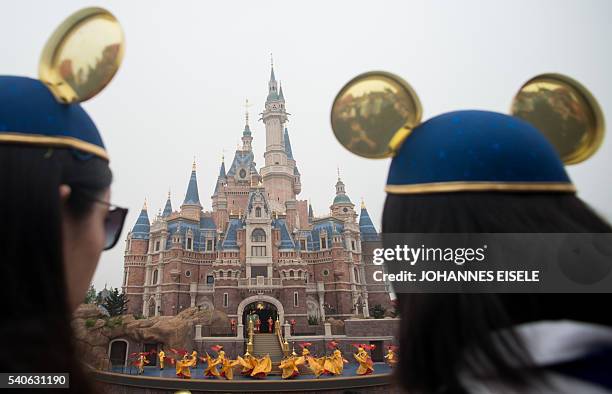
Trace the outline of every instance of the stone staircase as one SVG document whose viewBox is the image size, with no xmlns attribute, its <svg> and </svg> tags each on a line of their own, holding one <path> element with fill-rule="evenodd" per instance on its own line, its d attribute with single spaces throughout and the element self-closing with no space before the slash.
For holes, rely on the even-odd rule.
<svg viewBox="0 0 612 394">
<path fill-rule="evenodd" d="M 277 365 L 284 357 L 283 353 L 277 334 L 269 333 L 253 333 L 253 352 L 254 356 L 259 357 L 263 357 L 268 353 L 272 361 L 273 365 Z"/>
</svg>

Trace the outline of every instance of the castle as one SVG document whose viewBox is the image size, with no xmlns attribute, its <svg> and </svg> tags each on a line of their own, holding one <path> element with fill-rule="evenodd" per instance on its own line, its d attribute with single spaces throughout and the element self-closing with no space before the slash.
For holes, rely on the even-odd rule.
<svg viewBox="0 0 612 394">
<path fill-rule="evenodd" d="M 308 201 L 296 199 L 301 190 L 301 176 L 294 157 L 286 124 L 288 118 L 283 91 L 276 80 L 272 66 L 265 106 L 261 117 L 266 131 L 265 165 L 257 169 L 252 149 L 252 135 L 247 112 L 241 147 L 237 148 L 228 171 L 222 159 L 212 196 L 212 211 L 204 211 L 199 195 L 195 162 L 192 169 L 185 197 L 179 211 L 174 211 L 169 194 L 163 211 L 150 223 L 146 203 L 126 241 L 123 288 L 129 299 L 129 312 L 147 317 L 161 315 L 174 315 L 189 307 L 222 310 L 243 329 L 250 314 L 256 313 L 262 322 L 262 331 L 266 330 L 268 317 L 283 322 L 291 321 L 296 333 L 309 332 L 309 327 L 319 324 L 329 317 L 342 320 L 353 317 L 369 317 L 369 307 L 379 304 L 387 308 L 390 304 L 389 291 L 385 284 L 373 282 L 372 249 L 379 243 L 378 234 L 362 201 L 359 217 L 339 175 L 334 198 L 328 215 L 316 218 Z"/>
</svg>

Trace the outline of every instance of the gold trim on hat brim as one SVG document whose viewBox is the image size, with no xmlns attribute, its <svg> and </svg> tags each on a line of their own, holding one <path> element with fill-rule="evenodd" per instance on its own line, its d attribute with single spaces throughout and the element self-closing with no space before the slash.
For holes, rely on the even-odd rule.
<svg viewBox="0 0 612 394">
<path fill-rule="evenodd" d="M 571 193 L 576 192 L 576 188 L 572 183 L 562 182 L 480 182 L 476 181 L 472 182 L 457 181 L 453 182 L 441 182 L 406 185 L 386 185 L 385 192 L 392 194 L 410 194 L 433 193 L 480 191 L 521 192 L 564 192 Z"/>
<path fill-rule="evenodd" d="M 95 155 L 107 161 L 110 161 L 108 155 L 105 149 L 94 144 L 71 137 L 65 136 L 50 136 L 34 134 L 12 133 L 4 133 L 0 133 L 0 143 L 19 143 L 70 148 L 74 148 L 87 153 Z"/>
</svg>

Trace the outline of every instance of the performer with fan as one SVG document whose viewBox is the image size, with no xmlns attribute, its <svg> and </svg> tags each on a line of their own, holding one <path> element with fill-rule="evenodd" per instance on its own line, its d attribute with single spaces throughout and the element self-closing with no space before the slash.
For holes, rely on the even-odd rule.
<svg viewBox="0 0 612 394">
<path fill-rule="evenodd" d="M 147 358 L 148 353 L 142 352 L 138 354 L 138 357 L 135 363 L 138 369 L 138 374 L 141 375 L 144 373 L 144 369 L 145 365 L 150 363 L 150 362 Z"/>
<path fill-rule="evenodd" d="M 340 375 L 343 373 L 344 365 L 349 362 L 343 357 L 341 352 L 336 341 L 330 341 L 328 344 L 328 349 L 333 350 L 332 355 L 324 357 L 323 370 L 323 374 L 334 375 Z"/>
<path fill-rule="evenodd" d="M 282 371 L 282 379 L 289 379 L 294 378 L 299 375 L 299 370 L 298 366 L 304 364 L 305 360 L 303 356 L 298 356 L 298 355 L 293 348 L 291 355 L 283 359 L 279 365 L 279 367 Z"/>
<path fill-rule="evenodd" d="M 314 375 L 318 378 L 322 374 L 324 369 L 323 366 L 324 361 L 324 357 L 318 358 L 313 357 L 308 347 L 313 345 L 309 342 L 303 342 L 298 345 L 302 348 L 302 356 L 304 359 L 307 366 Z"/>
<path fill-rule="evenodd" d="M 358 376 L 359 375 L 366 375 L 371 374 L 374 370 L 373 366 L 373 362 L 370 356 L 366 350 L 370 350 L 374 349 L 374 345 L 358 344 L 353 345 L 358 349 L 354 356 L 355 360 L 360 364 L 356 372 Z"/>
<path fill-rule="evenodd" d="M 250 375 L 251 377 L 259 379 L 264 379 L 271 372 L 272 368 L 272 362 L 268 353 L 266 355 L 258 359 L 256 365 L 253 369 Z"/>
<path fill-rule="evenodd" d="M 159 354 L 158 352 L 159 366 L 160 370 L 164 370 L 164 364 L 166 356 L 164 351 L 162 350 L 164 349 L 160 349 Z"/>
<path fill-rule="evenodd" d="M 246 376 L 250 376 L 253 370 L 257 365 L 257 359 L 250 354 L 247 349 L 243 357 L 239 356 L 237 358 L 238 365 L 242 366 L 241 375 Z"/>
<path fill-rule="evenodd" d="M 396 352 L 396 347 L 391 345 L 389 346 L 388 347 L 388 351 L 386 355 L 384 357 L 388 365 L 392 367 L 395 367 L 399 361 Z"/>
</svg>

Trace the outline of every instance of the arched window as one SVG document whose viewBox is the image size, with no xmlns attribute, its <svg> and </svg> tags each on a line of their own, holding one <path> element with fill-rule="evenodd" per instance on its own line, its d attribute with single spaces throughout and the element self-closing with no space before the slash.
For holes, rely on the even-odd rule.
<svg viewBox="0 0 612 394">
<path fill-rule="evenodd" d="M 158 270 L 154 270 L 153 275 L 152 285 L 153 284 L 158 284 Z"/>
<path fill-rule="evenodd" d="M 266 240 L 266 234 L 264 230 L 260 228 L 256 228 L 252 233 L 252 242 L 265 242 Z"/>
<path fill-rule="evenodd" d="M 256 207 L 255 212 L 255 217 L 259 218 L 260 216 L 261 218 L 261 209 L 260 207 Z"/>
</svg>

